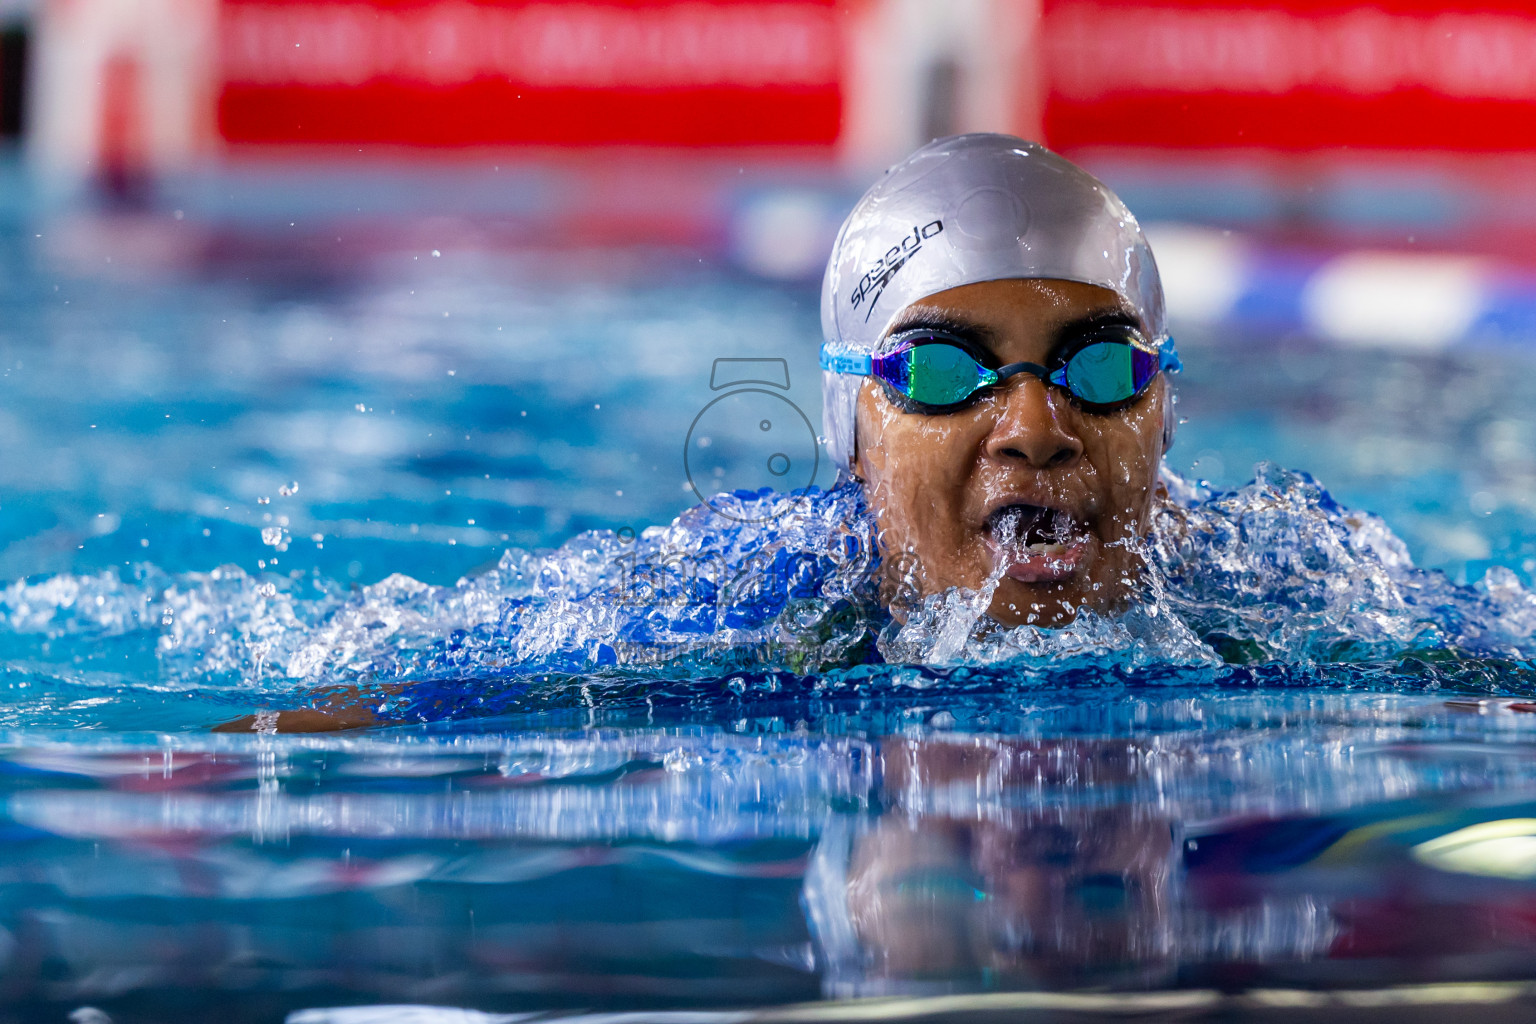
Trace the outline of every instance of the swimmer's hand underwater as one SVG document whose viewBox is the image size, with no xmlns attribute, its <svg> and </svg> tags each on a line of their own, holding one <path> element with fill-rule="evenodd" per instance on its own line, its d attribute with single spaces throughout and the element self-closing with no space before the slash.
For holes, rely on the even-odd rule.
<svg viewBox="0 0 1536 1024">
<path fill-rule="evenodd" d="M 364 695 L 355 686 L 328 691 L 317 707 L 282 710 L 264 710 L 217 725 L 211 731 L 219 733 L 307 733 L 328 732 L 371 727 L 382 723 L 375 711 L 378 693 Z M 398 692 L 399 687 L 390 687 L 390 692 Z"/>
</svg>

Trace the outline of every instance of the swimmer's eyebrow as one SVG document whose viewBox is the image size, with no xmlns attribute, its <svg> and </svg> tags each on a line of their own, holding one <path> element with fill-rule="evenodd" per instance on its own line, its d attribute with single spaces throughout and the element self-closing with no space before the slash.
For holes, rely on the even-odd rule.
<svg viewBox="0 0 1536 1024">
<path fill-rule="evenodd" d="M 916 309 L 898 318 L 887 331 L 886 337 L 903 332 L 915 330 L 946 332 L 967 340 L 993 353 L 997 351 L 998 332 L 994 328 L 947 313 L 934 310 Z M 1068 321 L 1054 329 L 1051 347 L 1052 356 L 1090 331 L 1108 326 L 1125 326 L 1141 331 L 1140 320 L 1124 308 L 1105 307 Z"/>
<path fill-rule="evenodd" d="M 1054 332 L 1055 336 L 1052 346 L 1052 355 L 1090 331 L 1109 326 L 1124 326 L 1140 331 L 1142 327 L 1140 321 L 1129 312 L 1123 309 L 1110 307 L 1095 311 L 1062 324 Z"/>
<path fill-rule="evenodd" d="M 887 337 L 902 332 L 915 330 L 938 331 L 952 334 L 984 347 L 990 351 L 995 351 L 996 331 L 991 327 L 938 311 L 918 309 L 898 318 L 887 331 Z"/>
</svg>

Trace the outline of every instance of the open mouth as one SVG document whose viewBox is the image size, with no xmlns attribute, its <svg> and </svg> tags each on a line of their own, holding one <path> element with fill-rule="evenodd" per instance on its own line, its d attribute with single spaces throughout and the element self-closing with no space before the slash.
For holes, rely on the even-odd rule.
<svg viewBox="0 0 1536 1024">
<path fill-rule="evenodd" d="M 1059 581 L 1072 576 L 1081 564 L 1087 547 L 1088 531 L 1084 525 L 1068 513 L 1056 509 L 1026 504 L 1012 504 L 996 510 L 987 517 L 988 545 L 996 562 L 1003 564 L 1005 574 L 1013 579 L 1029 583 Z"/>
</svg>

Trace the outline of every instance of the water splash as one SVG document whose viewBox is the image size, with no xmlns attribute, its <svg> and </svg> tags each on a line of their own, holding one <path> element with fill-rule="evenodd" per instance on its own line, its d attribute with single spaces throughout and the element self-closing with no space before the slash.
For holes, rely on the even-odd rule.
<svg viewBox="0 0 1536 1024">
<path fill-rule="evenodd" d="M 906 610 L 905 621 L 888 625 L 880 637 L 880 653 L 890 662 L 936 665 L 974 664 L 1018 667 L 1047 667 L 1067 659 L 1092 659 L 1122 667 L 1139 667 L 1152 664 L 1213 665 L 1220 659 L 1179 619 L 1168 612 L 1163 574 L 1154 567 L 1144 573 L 1137 599 L 1122 613 L 1111 615 L 1080 607 L 1071 623 L 1064 627 L 1047 627 L 1027 624 L 1006 628 L 986 614 L 1009 563 L 1020 560 L 1013 556 L 998 559 L 982 586 L 975 591 L 955 587 L 917 602 Z M 1023 546 L 1016 512 L 1001 522 L 999 534 Z M 1136 543 L 1143 562 L 1147 562 L 1146 544 Z"/>
<path fill-rule="evenodd" d="M 953 669 L 988 669 L 963 685 L 989 687 L 1178 670 L 1224 680 L 1235 666 L 1280 666 L 1292 675 L 1375 684 L 1411 676 L 1424 664 L 1506 688 L 1530 677 L 1536 598 L 1509 571 L 1494 569 L 1478 587 L 1459 586 L 1437 571 L 1419 570 L 1382 519 L 1343 508 L 1307 475 L 1261 465 L 1252 484 L 1209 494 L 1172 475 L 1143 554 L 1148 565 L 1139 599 L 1120 615 L 1082 611 L 1067 628 L 1003 627 L 985 614 L 996 579 L 976 592 L 957 588 L 914 602 L 897 621 L 882 607 L 875 523 L 857 484 L 785 495 L 765 491 L 732 495 L 729 518 L 702 506 L 639 534 L 588 532 L 549 552 L 508 551 L 493 569 L 441 588 L 398 575 L 354 589 L 319 577 L 252 576 L 235 567 L 175 576 L 145 565 L 129 571 L 18 582 L 0 591 L 0 653 L 47 684 L 223 691 L 232 699 L 301 702 L 342 687 L 404 719 L 465 711 L 467 692 L 493 709 L 536 693 L 591 705 L 665 695 L 694 700 L 703 689 L 730 695 L 847 692 L 957 684 Z"/>
<path fill-rule="evenodd" d="M 1508 569 L 1494 568 L 1477 588 L 1457 585 L 1442 572 L 1415 568 L 1404 546 L 1380 517 L 1342 507 L 1309 475 L 1261 463 L 1251 484 L 1210 495 L 1178 482 L 1174 499 L 1163 505 L 1151 531 L 1152 551 L 1174 612 L 1228 661 L 1358 661 L 1392 657 L 1414 650 L 1459 650 L 1471 654 L 1519 659 L 1530 658 L 1536 633 L 1536 598 Z"/>
</svg>

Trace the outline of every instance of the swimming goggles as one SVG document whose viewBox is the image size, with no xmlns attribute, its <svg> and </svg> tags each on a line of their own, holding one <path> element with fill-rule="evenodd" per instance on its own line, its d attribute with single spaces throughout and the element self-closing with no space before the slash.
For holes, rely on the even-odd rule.
<svg viewBox="0 0 1536 1024">
<path fill-rule="evenodd" d="M 1144 339 L 1140 332 L 1128 325 L 1109 325 L 1093 329 L 1050 366 L 1021 361 L 993 369 L 984 364 L 985 356 L 969 341 L 943 331 L 919 329 L 891 335 L 880 354 L 839 352 L 823 346 L 820 367 L 830 372 L 877 377 L 917 411 L 933 413 L 953 412 L 973 402 L 980 392 L 1024 372 L 1067 391 L 1077 403 L 1092 412 L 1108 412 L 1124 406 L 1139 395 L 1160 372 L 1183 369 L 1170 337 L 1155 346 Z"/>
</svg>

